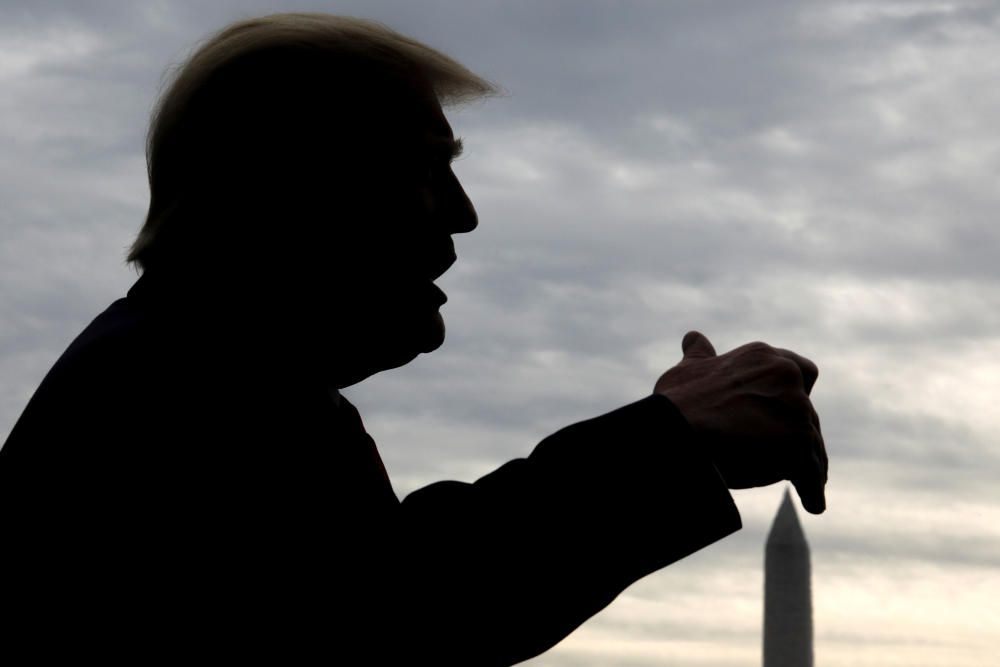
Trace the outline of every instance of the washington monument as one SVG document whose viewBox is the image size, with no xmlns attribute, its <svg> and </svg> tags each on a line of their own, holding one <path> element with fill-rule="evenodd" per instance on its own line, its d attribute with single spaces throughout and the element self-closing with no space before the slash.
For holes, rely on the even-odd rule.
<svg viewBox="0 0 1000 667">
<path fill-rule="evenodd" d="M 765 585 L 763 667 L 813 667 L 813 638 L 809 548 L 787 489 L 767 538 L 765 552 Z"/>
</svg>

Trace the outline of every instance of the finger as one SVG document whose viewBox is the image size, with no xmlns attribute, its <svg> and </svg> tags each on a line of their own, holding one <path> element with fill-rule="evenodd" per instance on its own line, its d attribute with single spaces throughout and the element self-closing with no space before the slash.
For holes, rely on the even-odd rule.
<svg viewBox="0 0 1000 667">
<path fill-rule="evenodd" d="M 799 479 L 792 479 L 791 482 L 795 488 L 804 509 L 812 514 L 822 514 L 826 508 L 824 491 L 818 488 L 812 483 Z"/>
<path fill-rule="evenodd" d="M 691 357 L 695 358 L 712 357 L 716 356 L 716 352 L 710 341 L 704 335 L 697 331 L 692 330 L 685 335 L 682 341 L 682 350 L 684 358 Z"/>
<path fill-rule="evenodd" d="M 826 465 L 825 448 L 822 442 L 822 436 L 815 430 L 806 454 L 796 472 L 789 478 L 795 488 L 805 509 L 812 514 L 821 514 L 826 508 L 825 492 L 826 478 Z"/>
<path fill-rule="evenodd" d="M 828 458 L 825 446 L 825 442 L 821 430 L 819 417 L 814 408 L 810 404 L 811 414 L 811 421 L 818 437 L 818 445 L 816 455 L 821 467 L 822 477 L 824 484 L 828 481 Z"/>
<path fill-rule="evenodd" d="M 774 352 L 779 355 L 792 360 L 798 365 L 802 373 L 806 395 L 809 395 L 818 377 L 818 368 L 814 362 L 790 350 L 775 347 Z"/>
</svg>

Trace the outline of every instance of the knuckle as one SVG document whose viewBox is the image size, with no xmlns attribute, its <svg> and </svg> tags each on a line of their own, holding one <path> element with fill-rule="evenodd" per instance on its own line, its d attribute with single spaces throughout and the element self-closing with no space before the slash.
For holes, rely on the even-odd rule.
<svg viewBox="0 0 1000 667">
<path fill-rule="evenodd" d="M 806 367 L 814 376 L 818 376 L 819 372 L 818 366 L 811 360 L 802 356 L 802 362 Z"/>
<path fill-rule="evenodd" d="M 772 360 L 773 372 L 781 381 L 793 383 L 799 381 L 802 377 L 801 368 L 793 361 L 785 357 L 776 357 Z"/>
</svg>

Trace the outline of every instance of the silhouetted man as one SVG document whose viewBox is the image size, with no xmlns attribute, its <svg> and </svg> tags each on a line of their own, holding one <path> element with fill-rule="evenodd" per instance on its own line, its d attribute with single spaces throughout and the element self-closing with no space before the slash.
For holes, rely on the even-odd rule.
<svg viewBox="0 0 1000 667">
<path fill-rule="evenodd" d="M 685 358 L 659 378 L 652 394 L 596 418 L 565 427 L 476 483 L 439 482 L 398 500 L 357 411 L 337 390 L 438 348 L 443 340 L 442 293 L 432 282 L 456 261 L 451 235 L 476 229 L 476 213 L 448 164 L 459 149 L 441 106 L 492 92 L 491 85 L 440 53 L 371 22 L 316 14 L 271 16 L 233 24 L 204 43 L 179 71 L 154 113 L 147 148 L 151 195 L 149 214 L 128 258 L 143 270 L 136 284 L 84 329 L 47 374 L 0 451 L 3 605 L 17 616 L 0 650 L 31 640 L 33 651 L 109 658 L 198 657 L 305 659 L 351 664 L 507 665 L 548 650 L 635 581 L 739 529 L 741 520 L 728 490 L 792 479 L 808 511 L 823 512 L 826 459 L 817 419 L 808 397 L 818 372 L 812 362 L 792 352 L 753 342 L 718 357 L 706 337 L 691 331 L 681 343 Z"/>
</svg>

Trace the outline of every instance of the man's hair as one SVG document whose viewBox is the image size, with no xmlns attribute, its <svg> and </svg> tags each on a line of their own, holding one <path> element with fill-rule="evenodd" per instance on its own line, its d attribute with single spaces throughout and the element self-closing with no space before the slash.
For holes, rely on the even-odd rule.
<svg viewBox="0 0 1000 667">
<path fill-rule="evenodd" d="M 145 272 L 152 266 L 217 260 L 220 254 L 238 252 L 240 237 L 250 233 L 247 214 L 274 198 L 295 199 L 288 186 L 300 193 L 310 184 L 308 171 L 322 158 L 331 169 L 350 169 L 338 161 L 370 146 L 371 137 L 358 136 L 382 123 L 391 125 L 403 99 L 413 99 L 413 94 L 431 95 L 444 107 L 499 93 L 501 89 L 444 54 L 372 20 L 318 13 L 283 13 L 237 21 L 209 37 L 174 72 L 152 112 L 146 142 L 150 203 L 146 219 L 125 260 Z M 300 159 L 308 152 L 312 161 Z"/>
</svg>

